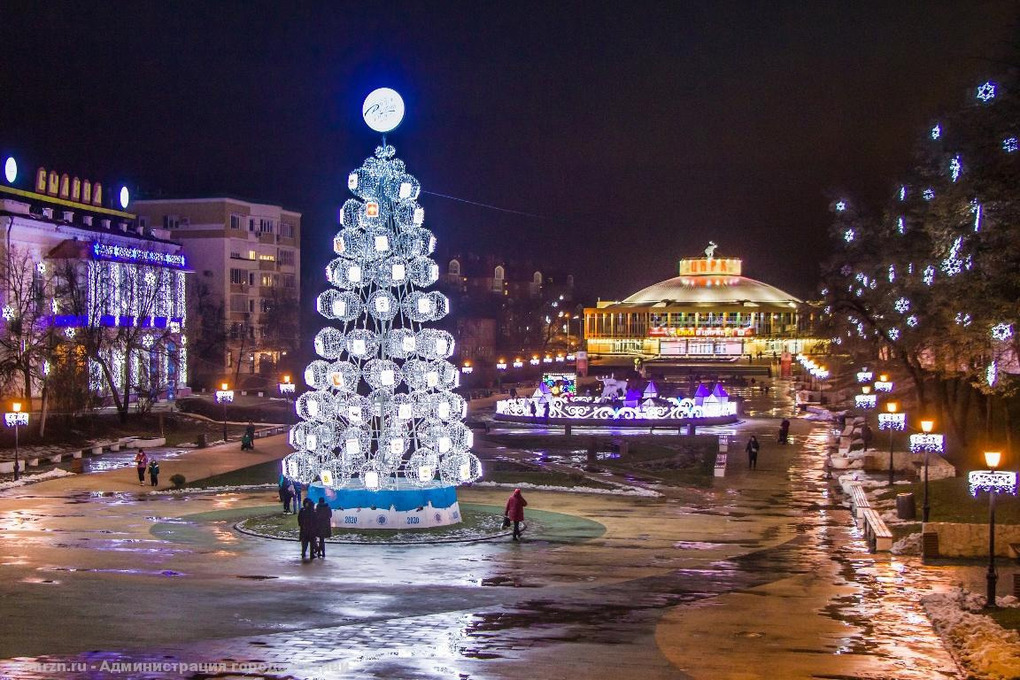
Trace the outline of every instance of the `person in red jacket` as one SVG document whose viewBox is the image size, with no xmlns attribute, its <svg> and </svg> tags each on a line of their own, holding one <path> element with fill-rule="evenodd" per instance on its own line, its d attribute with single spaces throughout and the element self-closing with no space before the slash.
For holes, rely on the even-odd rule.
<svg viewBox="0 0 1020 680">
<path fill-rule="evenodd" d="M 509 498 L 506 505 L 505 511 L 505 515 L 509 520 L 513 522 L 513 531 L 512 540 L 518 541 L 522 533 L 521 528 L 521 524 L 524 519 L 524 507 L 527 506 L 527 502 L 521 494 L 520 489 L 515 489 Z"/>
</svg>

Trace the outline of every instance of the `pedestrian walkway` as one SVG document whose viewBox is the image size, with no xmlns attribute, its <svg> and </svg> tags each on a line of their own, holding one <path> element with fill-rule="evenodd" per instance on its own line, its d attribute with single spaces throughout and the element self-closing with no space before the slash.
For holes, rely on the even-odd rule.
<svg viewBox="0 0 1020 680">
<path fill-rule="evenodd" d="M 846 511 L 830 494 L 818 449 L 826 428 L 795 421 L 792 446 L 763 445 L 756 471 L 735 455 L 725 478 L 714 478 L 712 487 L 649 498 L 527 491 L 528 508 L 577 515 L 607 527 L 601 537 L 569 544 L 527 534 L 524 541 L 426 546 L 344 546 L 325 559 L 302 564 L 296 545 L 238 535 L 231 524 L 250 510 L 277 505 L 274 492 L 224 492 L 164 496 L 140 493 L 132 469 L 54 480 L 0 495 L 0 596 L 10 611 L 32 612 L 33 616 L 6 617 L 0 628 L 0 675 L 22 678 L 181 678 L 177 670 L 79 675 L 38 670 L 40 662 L 145 664 L 262 662 L 274 669 L 243 677 L 306 678 L 700 678 L 956 678 L 955 666 L 915 603 L 918 592 L 945 587 L 950 573 L 918 576 L 914 560 L 868 554 Z M 281 437 L 257 442 L 256 452 L 241 452 L 237 444 L 190 452 L 172 464 L 192 479 L 282 455 L 289 448 Z M 459 494 L 464 502 L 502 505 L 506 490 L 464 489 Z M 742 424 L 739 434 L 773 429 L 772 420 Z"/>
</svg>

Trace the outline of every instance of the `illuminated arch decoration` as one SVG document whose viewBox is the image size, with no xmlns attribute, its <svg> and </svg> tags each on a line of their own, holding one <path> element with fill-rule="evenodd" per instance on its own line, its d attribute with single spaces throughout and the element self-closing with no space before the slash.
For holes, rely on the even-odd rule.
<svg viewBox="0 0 1020 680">
<path fill-rule="evenodd" d="M 348 187 L 355 197 L 347 200 L 341 210 L 341 228 L 332 241 L 336 256 L 325 269 L 331 287 L 317 297 L 317 312 L 332 323 L 318 332 L 313 343 L 319 358 L 308 365 L 303 376 L 310 390 L 296 398 L 296 410 L 302 421 L 290 429 L 290 443 L 295 451 L 283 459 L 283 475 L 310 486 L 309 498 L 322 498 L 345 513 L 334 513 L 334 523 L 392 529 L 417 528 L 460 522 L 454 487 L 477 480 L 481 475 L 481 461 L 471 452 L 472 433 L 463 423 L 467 404 L 455 391 L 461 373 L 449 360 L 454 351 L 454 339 L 448 332 L 428 327 L 448 314 L 449 302 L 439 291 L 425 291 L 437 281 L 440 269 L 430 256 L 435 250 L 435 236 L 423 227 L 424 211 L 416 201 L 421 190 L 418 180 L 406 173 L 404 162 L 396 158 L 394 147 L 385 144 L 348 176 Z M 352 509 L 375 508 L 371 514 L 346 512 Z"/>
</svg>

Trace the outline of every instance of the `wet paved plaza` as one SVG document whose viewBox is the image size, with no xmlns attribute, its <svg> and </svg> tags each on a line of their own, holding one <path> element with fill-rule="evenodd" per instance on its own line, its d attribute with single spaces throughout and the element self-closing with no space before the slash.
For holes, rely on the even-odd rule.
<svg viewBox="0 0 1020 680">
<path fill-rule="evenodd" d="M 0 496 L 0 596 L 5 614 L 0 634 L 0 678 L 154 678 L 185 677 L 373 678 L 948 678 L 959 673 L 916 602 L 921 594 L 948 587 L 948 574 L 920 566 L 915 559 L 868 552 L 847 511 L 833 498 L 822 468 L 826 428 L 797 421 L 795 446 L 764 445 L 756 472 L 745 470 L 743 456 L 731 455 L 727 475 L 708 489 L 667 491 L 662 499 L 547 492 L 528 492 L 529 508 L 588 519 L 598 530 L 575 533 L 543 520 L 543 531 L 518 544 L 503 540 L 428 546 L 330 546 L 327 559 L 302 564 L 296 544 L 244 536 L 231 528 L 247 509 L 271 505 L 275 493 L 239 493 L 143 496 L 128 487 L 133 470 L 109 472 L 125 488 L 108 496 L 74 488 L 98 484 L 71 478 L 42 483 Z M 501 506 L 507 490 L 465 489 L 461 500 Z M 772 441 L 773 421 L 753 420 L 738 426 L 738 441 L 755 431 L 763 442 Z"/>
</svg>

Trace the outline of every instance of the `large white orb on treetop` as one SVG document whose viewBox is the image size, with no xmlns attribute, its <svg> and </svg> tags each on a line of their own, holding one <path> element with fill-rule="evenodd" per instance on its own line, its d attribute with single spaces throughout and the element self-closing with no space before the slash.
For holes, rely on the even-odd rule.
<svg viewBox="0 0 1020 680">
<path fill-rule="evenodd" d="M 405 110 L 404 103 L 400 95 L 395 90 L 388 88 L 379 88 L 370 93 L 366 98 L 363 105 L 363 117 L 369 127 L 375 131 L 385 133 L 394 129 L 401 123 Z"/>
<path fill-rule="evenodd" d="M 7 182 L 13 184 L 17 177 L 17 161 L 12 157 L 8 157 L 5 162 L 4 171 Z"/>
</svg>

